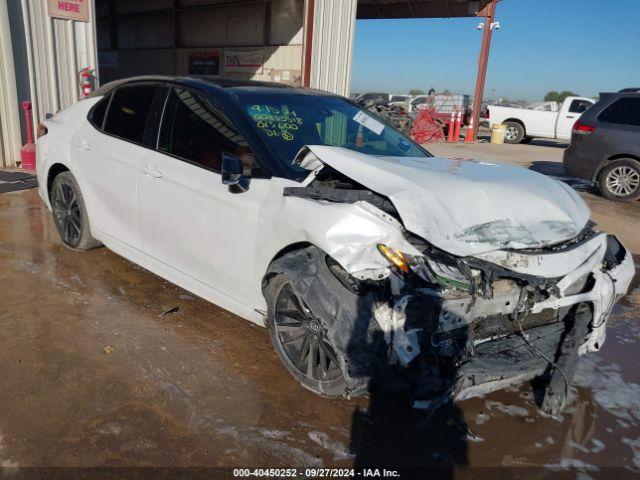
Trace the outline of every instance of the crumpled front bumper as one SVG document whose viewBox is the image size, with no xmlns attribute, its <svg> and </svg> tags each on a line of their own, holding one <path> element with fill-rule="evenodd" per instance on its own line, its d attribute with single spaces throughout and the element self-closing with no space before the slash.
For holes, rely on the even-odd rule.
<svg viewBox="0 0 640 480">
<path fill-rule="evenodd" d="M 429 313 L 438 312 L 437 329 L 423 328 L 408 315 L 408 305 L 415 296 L 404 293 L 393 299 L 391 308 L 379 308 L 375 311 L 377 319 L 395 353 L 395 361 L 406 367 L 423 355 L 434 355 L 440 358 L 450 356 L 448 397 L 455 399 L 470 398 L 530 380 L 550 371 L 550 363 L 559 358 L 562 344 L 565 356 L 567 351 L 566 338 L 575 320 L 576 310 L 581 308 L 580 321 L 587 323 L 586 334 L 573 342 L 569 349 L 577 350 L 575 358 L 588 352 L 598 351 L 603 345 L 606 335 L 606 325 L 613 306 L 617 300 L 626 294 L 635 272 L 632 256 L 614 236 L 603 239 L 599 246 L 587 255 L 585 261 L 572 271 L 554 280 L 554 293 L 544 299 L 529 304 L 524 312 L 518 310 L 523 284 L 498 278 L 494 281 L 491 296 L 487 297 L 455 294 L 449 295 L 425 288 L 420 294 L 430 302 Z M 544 260 L 554 260 L 554 253 Z M 536 264 L 532 255 L 528 263 Z M 556 260 L 565 258 L 557 254 Z"/>
</svg>

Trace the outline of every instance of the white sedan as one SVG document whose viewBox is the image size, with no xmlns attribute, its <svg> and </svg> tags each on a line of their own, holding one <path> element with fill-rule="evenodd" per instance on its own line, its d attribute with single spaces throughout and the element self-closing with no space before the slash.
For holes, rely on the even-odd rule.
<svg viewBox="0 0 640 480">
<path fill-rule="evenodd" d="M 102 245 L 158 275 L 249 320 L 268 327 L 277 353 L 287 369 L 303 386 L 323 395 L 357 395 L 373 388 L 401 388 L 430 405 L 484 393 L 546 374 L 543 410 L 554 413 L 560 410 L 579 355 L 602 347 L 608 315 L 615 301 L 625 294 L 635 270 L 630 255 L 615 238 L 595 229 L 584 201 L 567 185 L 518 167 L 434 157 L 410 140 L 346 99 L 324 93 L 275 85 L 207 78 L 142 77 L 115 82 L 46 121 L 38 131 L 38 176 L 42 200 L 50 207 L 63 243 L 78 252 Z"/>
</svg>

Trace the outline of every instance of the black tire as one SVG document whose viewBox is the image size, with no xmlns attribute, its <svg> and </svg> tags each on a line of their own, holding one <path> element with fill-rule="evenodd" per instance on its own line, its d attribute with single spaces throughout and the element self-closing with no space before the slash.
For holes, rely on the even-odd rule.
<svg viewBox="0 0 640 480">
<path fill-rule="evenodd" d="M 347 384 L 335 350 L 320 322 L 316 320 L 302 297 L 296 293 L 285 274 L 278 274 L 269 281 L 264 291 L 268 306 L 268 328 L 276 353 L 289 373 L 304 387 L 319 395 L 330 396 L 341 396 L 347 393 Z"/>
<path fill-rule="evenodd" d="M 525 130 L 523 125 L 517 122 L 512 121 L 503 122 L 506 127 L 505 139 L 505 143 L 512 144 L 517 144 L 522 142 L 525 137 Z"/>
<path fill-rule="evenodd" d="M 610 200 L 621 202 L 629 202 L 640 198 L 640 163 L 636 160 L 627 158 L 612 161 L 601 170 L 598 179 L 598 186 L 600 191 L 604 197 Z"/>
<path fill-rule="evenodd" d="M 101 245 L 90 233 L 89 221 L 83 197 L 78 184 L 72 173 L 67 171 L 59 174 L 54 178 L 50 193 L 50 200 L 55 224 L 61 239 L 65 246 L 77 251 L 82 251 L 95 248 Z"/>
</svg>

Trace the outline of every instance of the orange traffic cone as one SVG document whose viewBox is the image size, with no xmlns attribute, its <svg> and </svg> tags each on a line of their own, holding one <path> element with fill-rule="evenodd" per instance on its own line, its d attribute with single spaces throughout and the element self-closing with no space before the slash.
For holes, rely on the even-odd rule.
<svg viewBox="0 0 640 480">
<path fill-rule="evenodd" d="M 474 140 L 474 118 L 472 114 L 471 116 L 470 123 L 467 130 L 466 134 L 465 143 L 472 143 Z"/>
</svg>

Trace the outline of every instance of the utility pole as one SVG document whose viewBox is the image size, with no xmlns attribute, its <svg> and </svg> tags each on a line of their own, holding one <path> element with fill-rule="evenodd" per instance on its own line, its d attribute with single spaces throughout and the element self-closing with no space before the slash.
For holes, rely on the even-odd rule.
<svg viewBox="0 0 640 480">
<path fill-rule="evenodd" d="M 481 13 L 484 13 L 485 19 L 484 24 L 479 24 L 477 29 L 483 29 L 482 42 L 479 60 L 477 78 L 473 101 L 472 121 L 472 125 L 474 125 L 473 140 L 477 140 L 477 133 L 479 129 L 480 108 L 481 108 L 489 56 L 493 29 L 500 29 L 499 22 L 494 22 L 496 5 L 497 0 L 493 0 Z"/>
</svg>

